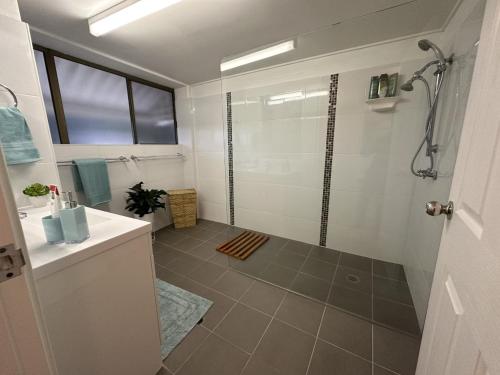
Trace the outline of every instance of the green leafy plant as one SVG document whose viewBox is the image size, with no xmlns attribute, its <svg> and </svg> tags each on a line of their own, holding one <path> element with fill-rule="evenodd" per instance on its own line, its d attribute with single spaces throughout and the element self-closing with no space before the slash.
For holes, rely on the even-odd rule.
<svg viewBox="0 0 500 375">
<path fill-rule="evenodd" d="M 33 184 L 28 186 L 23 190 L 23 194 L 32 197 L 44 196 L 49 194 L 50 190 L 48 186 L 39 183 L 35 183 Z"/>
<path fill-rule="evenodd" d="M 128 197 L 126 200 L 127 204 L 125 208 L 129 211 L 142 217 L 147 214 L 152 213 L 161 208 L 165 209 L 165 203 L 161 201 L 162 196 L 167 194 L 165 190 L 149 189 L 142 189 L 143 181 L 131 187 L 128 192 L 127 190 Z"/>
</svg>

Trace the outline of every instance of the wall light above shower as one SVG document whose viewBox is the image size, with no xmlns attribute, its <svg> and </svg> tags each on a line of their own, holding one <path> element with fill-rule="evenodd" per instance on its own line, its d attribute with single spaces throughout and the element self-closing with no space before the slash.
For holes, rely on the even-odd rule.
<svg viewBox="0 0 500 375">
<path fill-rule="evenodd" d="M 221 72 L 229 70 L 245 65 L 262 60 L 281 54 L 288 52 L 295 49 L 295 40 L 290 40 L 269 47 L 252 52 L 248 54 L 225 61 L 220 64 L 220 70 Z"/>
</svg>

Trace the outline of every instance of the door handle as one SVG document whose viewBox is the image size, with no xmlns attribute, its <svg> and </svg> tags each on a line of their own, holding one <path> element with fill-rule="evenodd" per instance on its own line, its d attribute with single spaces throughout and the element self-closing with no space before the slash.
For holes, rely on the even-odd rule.
<svg viewBox="0 0 500 375">
<path fill-rule="evenodd" d="M 431 216 L 438 216 L 442 214 L 446 215 L 447 219 L 451 219 L 453 214 L 454 208 L 453 202 L 451 201 L 444 205 L 436 201 L 431 201 L 426 203 L 426 213 Z"/>
</svg>

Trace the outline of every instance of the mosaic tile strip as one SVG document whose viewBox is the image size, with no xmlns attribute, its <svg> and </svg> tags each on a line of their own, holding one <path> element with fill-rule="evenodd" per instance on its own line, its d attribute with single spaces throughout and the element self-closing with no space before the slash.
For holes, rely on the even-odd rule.
<svg viewBox="0 0 500 375">
<path fill-rule="evenodd" d="M 338 86 L 338 82 L 339 74 L 333 74 L 330 78 L 329 103 L 326 143 L 325 163 L 324 170 L 322 205 L 321 218 L 320 235 L 319 246 L 326 246 L 327 231 L 328 227 L 329 208 L 333 157 L 334 139 L 335 127 Z"/>
<path fill-rule="evenodd" d="M 234 225 L 234 186 L 233 163 L 233 154 L 232 131 L 232 105 L 231 92 L 226 92 L 226 115 L 228 148 L 228 177 L 229 197 L 230 219 L 230 225 Z"/>
</svg>

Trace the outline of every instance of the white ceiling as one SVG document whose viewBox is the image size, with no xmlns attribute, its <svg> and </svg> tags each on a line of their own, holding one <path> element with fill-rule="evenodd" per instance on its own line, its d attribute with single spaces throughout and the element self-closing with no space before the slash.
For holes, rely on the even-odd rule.
<svg viewBox="0 0 500 375">
<path fill-rule="evenodd" d="M 89 60 L 116 68 L 175 87 L 214 79 L 220 76 L 219 65 L 222 58 L 239 54 L 255 48 L 306 33 L 311 33 L 299 45 L 299 49 L 291 55 L 280 59 L 300 58 L 441 28 L 449 17 L 458 0 L 185 0 L 159 12 L 98 38 L 92 36 L 88 31 L 87 19 L 117 3 L 120 0 L 19 0 L 22 19 L 31 25 L 34 42 Z"/>
</svg>

